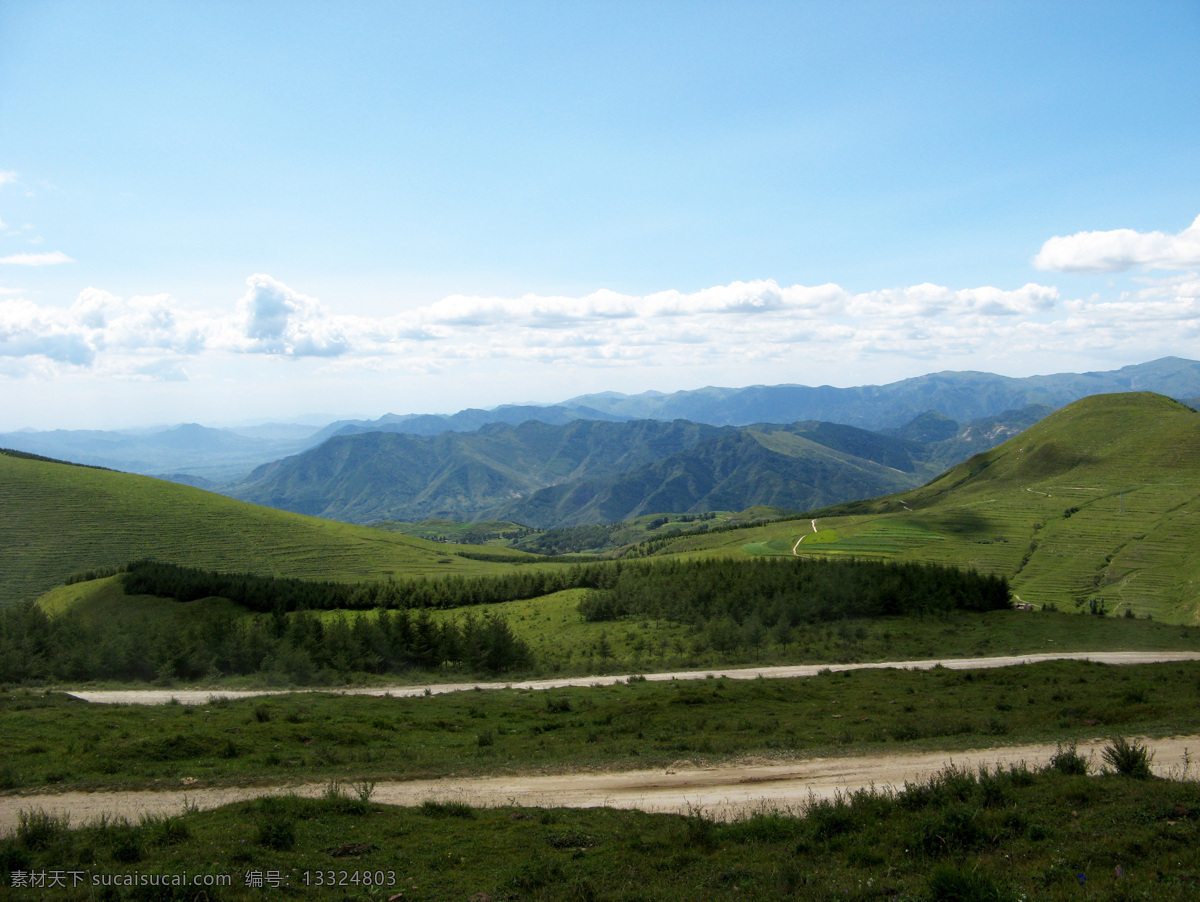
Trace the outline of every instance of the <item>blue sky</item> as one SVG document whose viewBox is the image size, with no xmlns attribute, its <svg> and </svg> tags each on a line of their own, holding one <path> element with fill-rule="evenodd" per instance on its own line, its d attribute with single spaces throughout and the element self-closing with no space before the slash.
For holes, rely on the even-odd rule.
<svg viewBox="0 0 1200 902">
<path fill-rule="evenodd" d="M 79 3 L 8 0 L 0 17 L 0 428 L 72 428 L 459 409 L 609 390 L 635 391 L 784 382 L 845 385 L 885 382 L 942 369 L 980 369 L 1014 375 L 1117 367 L 1166 355 L 1200 356 L 1200 3 L 385 3 Z"/>
</svg>

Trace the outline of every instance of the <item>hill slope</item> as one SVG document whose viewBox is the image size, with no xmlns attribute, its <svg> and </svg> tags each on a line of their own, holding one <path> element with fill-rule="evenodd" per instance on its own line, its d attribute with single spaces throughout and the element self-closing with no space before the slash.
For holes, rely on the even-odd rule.
<svg viewBox="0 0 1200 902">
<path fill-rule="evenodd" d="M 1147 392 L 1088 397 L 1056 412 L 1014 438 L 951 469 L 923 487 L 889 497 L 859 502 L 819 512 L 815 535 L 808 520 L 772 524 L 756 530 L 679 541 L 670 550 L 790 554 L 801 537 L 797 552 L 885 557 L 964 565 L 1010 576 L 1016 593 L 1026 601 L 1072 609 L 1144 614 L 1176 621 L 1200 622 L 1200 414 L 1167 398 Z"/>
<path fill-rule="evenodd" d="M 140 476 L 0 453 L 0 604 L 34 598 L 73 573 L 92 568 L 115 565 L 146 556 L 225 571 L 247 571 L 323 579 L 384 579 L 393 574 L 415 575 L 495 570 L 497 566 L 448 555 L 444 546 L 396 534 L 317 519 L 256 506 L 189 487 Z"/>
<path fill-rule="evenodd" d="M 762 505 L 798 510 L 910 488 L 928 475 L 914 459 L 923 450 L 917 445 L 849 427 L 823 423 L 807 423 L 787 427 L 769 426 L 720 433 L 670 457 L 612 476 L 579 480 L 547 488 L 487 512 L 487 516 L 542 527 L 568 526 L 629 520 L 650 513 L 695 513 L 719 510 L 741 510 Z"/>
</svg>

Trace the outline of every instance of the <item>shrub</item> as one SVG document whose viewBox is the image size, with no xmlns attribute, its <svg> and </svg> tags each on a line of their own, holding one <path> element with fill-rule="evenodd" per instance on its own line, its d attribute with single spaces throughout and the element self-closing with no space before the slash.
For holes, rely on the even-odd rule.
<svg viewBox="0 0 1200 902">
<path fill-rule="evenodd" d="M 1044 769 L 1066 775 L 1077 775 L 1082 776 L 1088 774 L 1089 766 L 1087 759 L 1078 752 L 1076 744 L 1066 746 L 1058 745 L 1054 754 Z"/>
<path fill-rule="evenodd" d="M 1123 737 L 1117 737 L 1101 752 L 1105 762 L 1118 774 L 1139 779 L 1147 779 L 1153 776 L 1150 765 L 1153 759 L 1153 753 L 1148 751 L 1144 745 L 1135 741 L 1131 743 Z"/>
</svg>

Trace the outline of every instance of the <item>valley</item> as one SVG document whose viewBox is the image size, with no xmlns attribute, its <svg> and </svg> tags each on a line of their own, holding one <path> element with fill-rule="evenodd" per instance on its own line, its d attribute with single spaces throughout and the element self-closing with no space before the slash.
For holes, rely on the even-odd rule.
<svg viewBox="0 0 1200 902">
<path fill-rule="evenodd" d="M 912 422 L 909 438 L 816 421 L 741 429 L 684 422 L 598 420 L 490 426 L 468 434 L 349 433 L 263 471 L 260 486 L 312 492 L 311 510 L 369 502 L 384 529 L 280 510 L 162 480 L 10 453 L 0 455 L 3 584 L 0 809 L 8 830 L 0 854 L 32 868 L 72 854 L 116 870 L 194 861 L 203 843 L 236 855 L 238 818 L 257 824 L 243 863 L 301 878 L 303 859 L 326 861 L 336 844 L 314 824 L 340 824 L 364 866 L 383 867 L 389 832 L 453 828 L 443 839 L 488 862 L 530 822 L 577 837 L 526 860 L 550 869 L 535 880 L 413 861 L 411 884 L 440 899 L 462 886 L 555 899 L 587 877 L 602 848 L 619 855 L 624 868 L 669 870 L 654 899 L 682 880 L 705 882 L 726 855 L 779 855 L 776 835 L 805 844 L 830 876 L 796 898 L 819 898 L 840 880 L 874 880 L 862 819 L 883 818 L 900 849 L 930 823 L 970 812 L 964 843 L 998 885 L 1025 885 L 1052 866 L 1048 841 L 1079 851 L 1087 840 L 1052 812 L 1071 804 L 1088 823 L 1158 798 L 1187 843 L 1200 823 L 1189 749 L 1199 746 L 1200 626 L 1194 507 L 1200 500 L 1200 415 L 1160 394 L 1137 393 L 1086 397 L 1017 429 L 1015 416 L 974 427 L 992 436 L 986 449 L 941 471 L 933 447 L 951 428 L 934 416 Z M 478 523 L 400 515 L 449 513 L 433 503 L 419 511 L 378 488 L 392 477 L 370 447 L 392 447 L 394 459 L 429 459 L 425 485 L 479 500 Z M 932 868 L 954 868 L 962 854 L 929 843 L 893 888 L 927 893 Z M 665 863 L 655 844 L 629 848 L 613 838 L 632 829 L 686 840 L 703 851 L 685 865 Z M 1131 782 L 1110 760 L 1127 736 L 1164 779 Z M 781 880 L 764 857 L 738 878 L 758 898 L 771 898 Z M 567 479 L 502 503 L 504 469 L 514 478 Z M 783 496 L 775 488 L 835 485 L 861 497 Z M 1136 860 L 1117 848 L 1095 852 L 1110 870 Z M 996 861 L 1014 848 L 1029 862 L 1006 873 Z M 543 528 L 520 516 L 544 510 Z"/>
</svg>

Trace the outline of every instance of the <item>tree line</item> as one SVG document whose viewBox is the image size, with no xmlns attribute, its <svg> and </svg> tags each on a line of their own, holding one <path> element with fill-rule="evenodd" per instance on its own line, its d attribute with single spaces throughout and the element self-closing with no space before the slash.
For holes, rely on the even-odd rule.
<svg viewBox="0 0 1200 902">
<path fill-rule="evenodd" d="M 1010 591 L 1007 578 L 933 564 L 809 558 L 799 559 L 759 558 L 626 563 L 610 586 L 591 592 L 579 605 L 580 614 L 588 621 L 609 621 L 630 618 L 665 620 L 699 627 L 724 618 L 739 626 L 753 617 L 769 628 L 783 621 L 788 626 L 847 618 L 914 615 L 955 610 L 982 611 L 1002 609 L 1010 606 Z"/>
<path fill-rule="evenodd" d="M 51 617 L 31 603 L 0 609 L 0 683 L 75 682 L 93 680 L 156 681 L 160 683 L 250 675 L 302 684 L 328 684 L 355 674 L 389 674 L 438 669 L 491 675 L 528 668 L 534 659 L 529 648 L 500 617 L 470 615 L 456 619 L 435 619 L 427 612 L 387 611 L 322 618 L 311 612 L 240 615 L 221 610 L 197 611 L 177 620 L 148 618 L 134 630 L 120 618 L 88 619 L 75 615 Z"/>
<path fill-rule="evenodd" d="M 247 573 L 225 573 L 144 559 L 125 565 L 124 588 L 129 595 L 151 595 L 185 601 L 219 596 L 255 612 L 319 610 L 423 609 L 474 606 L 534 598 L 573 588 L 599 588 L 610 585 L 620 571 L 620 564 L 561 565 L 546 569 L 515 568 L 513 573 L 473 577 L 455 576 L 356 583 L 308 580 Z"/>
</svg>

